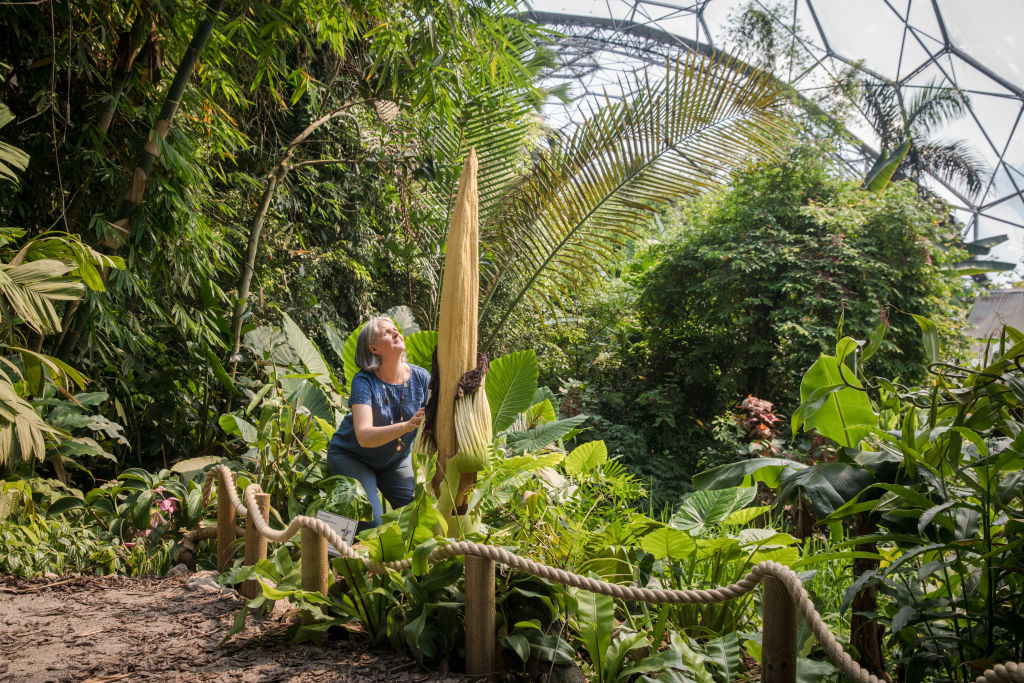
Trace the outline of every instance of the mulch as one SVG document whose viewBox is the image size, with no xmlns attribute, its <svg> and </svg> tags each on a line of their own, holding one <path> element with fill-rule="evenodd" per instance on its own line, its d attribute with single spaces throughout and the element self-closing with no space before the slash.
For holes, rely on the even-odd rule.
<svg viewBox="0 0 1024 683">
<path fill-rule="evenodd" d="M 294 643 L 284 632 L 300 616 L 280 601 L 273 612 L 258 618 L 250 613 L 245 630 L 220 646 L 244 600 L 235 591 L 218 586 L 209 571 L 173 578 L 103 576 L 57 577 L 25 579 L 0 574 L 0 679 L 41 683 L 72 681 L 92 683 L 125 680 L 256 682 L 364 681 L 406 683 L 422 681 L 465 681 L 466 677 L 422 670 L 413 661 L 392 653 L 370 651 L 362 641 L 339 641 L 320 646 Z"/>
</svg>

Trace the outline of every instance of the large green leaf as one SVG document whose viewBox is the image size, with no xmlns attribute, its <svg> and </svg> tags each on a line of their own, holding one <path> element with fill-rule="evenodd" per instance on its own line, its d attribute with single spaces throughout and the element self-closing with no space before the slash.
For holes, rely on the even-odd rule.
<svg viewBox="0 0 1024 683">
<path fill-rule="evenodd" d="M 0 293 L 14 312 L 21 317 L 23 322 L 37 332 L 44 334 L 55 334 L 61 331 L 61 318 L 54 305 L 55 301 L 78 300 L 85 288 L 81 283 L 65 278 L 67 274 L 76 269 L 75 264 L 53 259 L 41 259 L 15 265 L 0 263 Z"/>
<path fill-rule="evenodd" d="M 605 442 L 601 440 L 581 444 L 566 456 L 564 467 L 568 474 L 577 476 L 586 473 L 607 462 L 608 454 Z"/>
<path fill-rule="evenodd" d="M 15 171 L 23 171 L 29 163 L 29 155 L 22 150 L 7 143 L 0 141 L 0 178 L 18 184 L 18 177 Z M 6 105 L 0 103 L 0 128 L 14 120 L 14 116 Z"/>
<path fill-rule="evenodd" d="M 669 522 L 673 528 L 681 529 L 695 535 L 702 533 L 705 529 L 719 523 L 734 512 L 747 506 L 756 496 L 756 487 L 737 487 L 722 489 L 693 491 L 684 495 L 677 510 Z"/>
<path fill-rule="evenodd" d="M 553 444 L 566 437 L 583 423 L 589 417 L 585 415 L 578 415 L 544 424 L 521 432 L 508 433 L 507 440 L 508 447 L 511 452 L 520 453 L 524 451 L 533 451 Z"/>
<path fill-rule="evenodd" d="M 733 463 L 725 464 L 695 475 L 692 481 L 695 489 L 719 489 L 740 486 L 752 486 L 758 482 L 763 482 L 770 488 L 778 488 L 781 474 L 793 470 L 804 469 L 808 466 L 795 461 L 782 458 L 754 458 Z"/>
<path fill-rule="evenodd" d="M 243 338 L 245 346 L 251 350 L 258 359 L 272 363 L 277 366 L 284 368 L 297 364 L 300 360 L 288 343 L 286 336 L 281 330 L 265 326 L 260 326 L 246 332 Z"/>
<path fill-rule="evenodd" d="M 818 464 L 809 468 L 784 474 L 778 494 L 780 500 L 795 500 L 798 486 L 803 493 L 804 498 L 813 513 L 820 519 L 826 517 L 876 481 L 871 470 L 855 465 L 835 462 Z"/>
<path fill-rule="evenodd" d="M 306 336 L 287 314 L 282 313 L 282 328 L 291 347 L 299 358 L 308 373 L 313 375 L 316 382 L 324 386 L 331 386 L 330 371 L 320 351 Z"/>
<path fill-rule="evenodd" d="M 929 362 L 933 363 L 941 361 L 941 350 L 937 328 L 934 322 L 923 316 L 912 314 L 912 316 L 918 324 L 922 331 L 922 339 L 926 353 Z"/>
<path fill-rule="evenodd" d="M 855 447 L 867 433 L 869 428 L 877 426 L 877 418 L 870 401 L 860 382 L 848 367 L 840 365 L 835 357 L 822 354 L 805 374 L 800 385 L 801 405 L 792 420 L 794 433 L 802 426 L 807 430 L 815 429 L 821 434 L 844 446 Z"/>
<path fill-rule="evenodd" d="M 740 645 L 737 632 L 733 631 L 725 635 L 708 641 L 705 645 L 705 650 L 710 661 L 714 663 L 725 681 L 732 681 L 736 679 L 740 671 L 741 661 Z"/>
<path fill-rule="evenodd" d="M 258 432 L 255 426 L 242 418 L 231 414 L 225 414 L 220 416 L 218 422 L 222 429 L 229 434 L 240 437 L 247 443 L 252 444 L 256 443 L 258 436 Z"/>
<path fill-rule="evenodd" d="M 614 624 L 614 600 L 609 596 L 578 589 L 571 591 L 577 602 L 577 622 L 578 632 L 597 674 L 598 680 L 604 680 L 605 665 Z"/>
<path fill-rule="evenodd" d="M 69 436 L 65 431 L 45 422 L 30 403 L 19 395 L 12 384 L 0 377 L 0 468 L 12 463 L 18 456 L 23 463 L 35 459 L 42 461 L 46 454 L 46 439 Z"/>
<path fill-rule="evenodd" d="M 727 180 L 731 171 L 778 150 L 785 124 L 776 107 L 783 97 L 774 77 L 748 69 L 729 59 L 691 52 L 677 62 L 668 64 L 663 80 L 655 81 L 643 70 L 627 90 L 636 94 L 632 100 L 612 102 L 575 128 L 570 136 L 553 139 L 545 152 L 536 154 L 525 178 L 504 199 L 505 206 L 481 235 L 490 265 L 481 269 L 481 288 L 487 293 L 480 315 L 501 301 L 492 335 L 482 344 L 486 350 L 514 309 L 526 301 L 538 310 L 560 310 L 583 287 L 615 265 L 619 247 L 634 240 L 655 214 L 680 198 L 697 195 Z"/>
<path fill-rule="evenodd" d="M 425 330 L 416 332 L 406 337 L 405 341 L 406 349 L 406 354 L 408 362 L 421 367 L 430 372 L 432 368 L 432 356 L 438 340 L 438 331 Z"/>
<path fill-rule="evenodd" d="M 339 361 L 344 362 L 344 344 L 345 342 L 337 328 L 328 322 L 325 322 L 323 326 L 324 332 L 333 351 Z"/>
<path fill-rule="evenodd" d="M 309 411 L 312 417 L 319 418 L 330 423 L 334 422 L 334 413 L 326 396 L 321 388 L 307 380 L 302 380 L 295 391 L 288 398 L 289 402 L 294 405 L 296 409 L 305 408 Z"/>
<path fill-rule="evenodd" d="M 364 547 L 368 550 L 370 558 L 379 562 L 388 562 L 401 560 L 405 552 L 405 545 L 401 530 L 397 522 L 389 522 L 377 527 L 364 530 L 358 536 Z"/>
<path fill-rule="evenodd" d="M 351 388 L 352 380 L 359 369 L 355 361 L 355 355 L 358 337 L 359 333 L 366 324 L 357 326 L 348 336 L 343 347 L 343 369 L 345 377 L 345 386 L 346 392 L 351 392 Z"/>
<path fill-rule="evenodd" d="M 420 331 L 419 325 L 415 322 L 415 318 L 411 309 L 405 305 L 399 305 L 391 308 L 386 311 L 386 315 L 390 316 L 397 327 L 404 337 L 408 337 Z"/>
<path fill-rule="evenodd" d="M 689 558 L 690 554 L 696 551 L 696 543 L 686 532 L 666 526 L 658 528 L 645 536 L 640 540 L 640 546 L 644 551 L 652 554 L 658 559 L 681 560 Z"/>
<path fill-rule="evenodd" d="M 876 162 L 865 178 L 864 185 L 867 190 L 873 192 L 881 192 L 887 187 L 893 175 L 908 154 L 911 146 L 911 141 L 907 140 L 890 155 L 880 155 Z"/>
<path fill-rule="evenodd" d="M 537 387 L 538 369 L 535 351 L 531 349 L 509 354 L 496 359 L 491 363 L 485 386 L 488 400 L 491 410 L 494 433 L 497 434 L 507 429 L 515 420 L 518 415 L 530 407 Z"/>
</svg>

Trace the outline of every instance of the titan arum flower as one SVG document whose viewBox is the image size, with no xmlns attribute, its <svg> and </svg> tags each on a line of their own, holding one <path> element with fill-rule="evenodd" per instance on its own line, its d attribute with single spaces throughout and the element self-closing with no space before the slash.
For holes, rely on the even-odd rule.
<svg viewBox="0 0 1024 683">
<path fill-rule="evenodd" d="M 434 432 L 437 449 L 437 469 L 432 485 L 438 501 L 438 510 L 448 523 L 449 535 L 463 535 L 472 525 L 465 508 L 469 490 L 475 482 L 477 474 L 485 465 L 490 446 L 490 414 L 482 381 L 474 394 L 460 391 L 459 384 L 465 374 L 477 368 L 479 265 L 479 238 L 476 152 L 471 148 L 462 170 L 457 198 L 450 225 L 442 284 L 437 346 L 438 368 L 438 403 Z"/>
</svg>

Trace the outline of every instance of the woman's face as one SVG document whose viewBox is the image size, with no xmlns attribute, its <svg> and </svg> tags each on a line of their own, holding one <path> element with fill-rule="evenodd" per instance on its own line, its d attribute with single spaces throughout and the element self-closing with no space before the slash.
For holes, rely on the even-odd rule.
<svg viewBox="0 0 1024 683">
<path fill-rule="evenodd" d="M 405 350 L 404 338 L 401 333 L 395 325 L 389 321 L 380 321 L 377 326 L 377 332 L 375 344 L 370 345 L 370 350 L 384 358 L 392 357 L 396 355 L 400 356 Z"/>
</svg>

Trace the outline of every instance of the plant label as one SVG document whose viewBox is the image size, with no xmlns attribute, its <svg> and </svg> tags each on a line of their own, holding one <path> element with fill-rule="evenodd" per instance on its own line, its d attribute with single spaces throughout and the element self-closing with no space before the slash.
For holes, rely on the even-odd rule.
<svg viewBox="0 0 1024 683">
<path fill-rule="evenodd" d="M 354 543 L 358 521 L 346 517 L 321 510 L 317 514 L 317 519 L 324 522 L 336 533 L 341 537 L 344 542 L 350 545 Z M 340 555 L 332 545 L 328 544 L 328 555 L 334 557 L 339 557 Z"/>
</svg>

